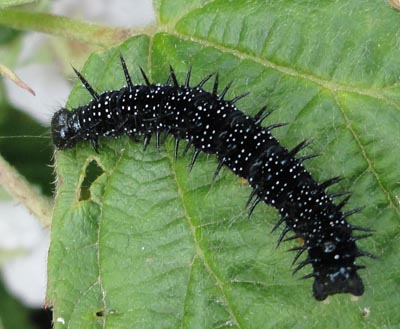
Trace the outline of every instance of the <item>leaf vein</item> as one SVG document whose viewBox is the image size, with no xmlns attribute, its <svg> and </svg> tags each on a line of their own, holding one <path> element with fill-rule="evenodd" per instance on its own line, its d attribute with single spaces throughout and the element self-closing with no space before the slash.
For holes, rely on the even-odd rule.
<svg viewBox="0 0 400 329">
<path fill-rule="evenodd" d="M 392 197 L 388 189 L 384 185 L 379 176 L 378 170 L 374 167 L 373 163 L 370 158 L 366 149 L 362 144 L 359 137 L 352 127 L 351 122 L 343 109 L 338 98 L 337 94 L 336 92 L 334 98 L 341 112 L 346 123 L 347 128 L 353 136 L 354 139 L 361 151 L 361 154 L 367 163 L 368 167 L 375 178 L 377 182 L 379 187 L 386 196 L 389 202 L 389 205 L 394 209 L 396 213 L 400 216 L 400 211 L 396 205 L 395 197 Z"/>
<path fill-rule="evenodd" d="M 383 89 L 363 88 L 349 85 L 345 85 L 340 83 L 323 79 L 297 70 L 286 66 L 279 65 L 269 60 L 252 55 L 248 53 L 219 44 L 215 42 L 204 39 L 191 35 L 186 35 L 180 32 L 173 30 L 160 30 L 160 32 L 165 32 L 187 41 L 195 42 L 206 47 L 211 47 L 225 53 L 229 53 L 243 60 L 250 60 L 263 66 L 277 71 L 286 75 L 308 80 L 332 92 L 343 91 L 366 96 L 380 100 L 400 111 L 400 104 L 384 95 Z"/>
<path fill-rule="evenodd" d="M 239 322 L 237 317 L 232 307 L 229 302 L 229 299 L 227 295 L 224 287 L 224 283 L 213 270 L 211 266 L 207 260 L 205 255 L 200 245 L 200 243 L 196 235 L 196 225 L 193 223 L 192 218 L 187 208 L 183 190 L 172 164 L 174 160 L 173 161 L 172 155 L 168 152 L 168 158 L 171 165 L 171 170 L 174 174 L 174 179 L 177 187 L 178 193 L 182 202 L 182 205 L 184 209 L 185 217 L 190 227 L 194 243 L 196 247 L 196 254 L 199 259 L 203 264 L 206 269 L 209 273 L 211 277 L 215 280 L 216 284 L 221 292 L 221 294 L 225 301 L 230 315 L 239 329 L 243 326 Z"/>
</svg>

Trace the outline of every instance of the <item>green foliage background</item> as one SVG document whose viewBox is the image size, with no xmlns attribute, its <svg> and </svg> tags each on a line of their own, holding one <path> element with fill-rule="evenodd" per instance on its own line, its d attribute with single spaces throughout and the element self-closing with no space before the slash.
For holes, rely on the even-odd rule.
<svg viewBox="0 0 400 329">
<path fill-rule="evenodd" d="M 269 122 L 290 122 L 288 126 L 274 132 L 288 149 L 307 137 L 315 141 L 306 153 L 320 153 L 321 157 L 307 162 L 307 167 L 318 182 L 339 174 L 347 178 L 332 190 L 349 190 L 354 192 L 347 209 L 364 205 L 366 210 L 350 219 L 352 223 L 372 228 L 376 231 L 373 237 L 360 242 L 361 247 L 379 256 L 379 260 L 361 259 L 368 268 L 361 272 L 367 290 L 360 299 L 345 295 L 333 296 L 321 304 L 312 298 L 310 282 L 297 279 L 309 269 L 292 278 L 290 271 L 293 254 L 285 252 L 293 245 L 286 243 L 275 251 L 275 242 L 279 233 L 269 233 L 278 216 L 274 209 L 263 205 L 258 207 L 249 222 L 243 205 L 251 189 L 226 170 L 213 185 L 210 180 L 217 163 L 213 157 L 201 156 L 189 176 L 187 167 L 190 157 L 182 157 L 175 163 L 172 158 L 173 148 L 171 140 L 158 152 L 152 144 L 144 154 L 142 146 L 125 139 L 101 141 L 101 152 L 97 155 L 86 143 L 56 155 L 58 183 L 48 267 L 48 302 L 54 305 L 55 327 L 88 328 L 320 328 L 392 328 L 400 325 L 399 304 L 399 183 L 398 156 L 400 149 L 400 16 L 386 1 L 328 0 L 314 1 L 203 1 L 160 0 L 153 2 L 158 16 L 157 25 L 140 35 L 133 36 L 114 48 L 92 54 L 82 71 L 97 91 L 120 88 L 124 82 L 118 54 L 124 54 L 134 82 L 142 82 L 137 67 L 142 66 L 154 82 L 166 81 L 170 63 L 182 82 L 189 66 L 193 65 L 193 85 L 208 73 L 219 71 L 222 85 L 234 80 L 230 97 L 250 90 L 250 95 L 237 104 L 244 112 L 254 115 L 264 104 L 276 109 Z M 88 164 L 94 161 L 103 171 L 90 185 L 90 198 L 80 198 Z M 73 108 L 90 100 L 88 93 L 76 82 L 66 107 Z"/>
</svg>

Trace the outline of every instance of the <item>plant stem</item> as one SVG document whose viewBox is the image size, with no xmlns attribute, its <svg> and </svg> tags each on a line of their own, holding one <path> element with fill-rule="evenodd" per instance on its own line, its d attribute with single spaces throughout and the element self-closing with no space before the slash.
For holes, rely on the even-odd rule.
<svg viewBox="0 0 400 329">
<path fill-rule="evenodd" d="M 26 207 L 39 221 L 44 227 L 49 227 L 51 223 L 51 217 L 53 206 L 49 198 L 42 195 L 22 176 L 7 162 L 0 156 L 0 185 L 4 187 L 9 193 Z"/>
<path fill-rule="evenodd" d="M 15 29 L 35 31 L 64 37 L 70 39 L 79 41 L 86 44 L 96 45 L 102 47 L 109 47 L 122 41 L 132 34 L 130 30 L 121 28 L 108 27 L 80 21 L 61 16 L 44 13 L 30 12 L 13 9 L 4 9 L 0 11 L 0 24 Z"/>
</svg>

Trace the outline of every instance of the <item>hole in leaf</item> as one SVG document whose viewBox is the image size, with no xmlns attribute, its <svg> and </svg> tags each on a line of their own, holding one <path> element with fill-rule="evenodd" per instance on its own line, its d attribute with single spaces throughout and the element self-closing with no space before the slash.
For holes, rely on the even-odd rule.
<svg viewBox="0 0 400 329">
<path fill-rule="evenodd" d="M 104 315 L 104 310 L 99 310 L 101 311 L 97 311 L 96 314 L 97 317 L 103 317 Z"/>
<path fill-rule="evenodd" d="M 92 160 L 87 166 L 85 172 L 85 176 L 83 181 L 81 185 L 80 192 L 79 201 L 87 200 L 91 198 L 90 188 L 94 181 L 100 176 L 104 173 L 104 171 L 98 164 L 95 160 Z"/>
</svg>

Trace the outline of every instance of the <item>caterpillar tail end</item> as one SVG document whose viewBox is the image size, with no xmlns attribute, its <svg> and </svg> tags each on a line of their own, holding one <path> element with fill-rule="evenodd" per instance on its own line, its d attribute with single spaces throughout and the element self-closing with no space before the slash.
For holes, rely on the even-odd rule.
<svg viewBox="0 0 400 329">
<path fill-rule="evenodd" d="M 330 295 L 341 293 L 349 293 L 356 296 L 361 296 L 364 292 L 364 285 L 362 280 L 356 272 L 351 273 L 353 274 L 346 273 L 340 269 L 336 273 L 323 277 L 316 277 L 313 286 L 313 294 L 315 299 L 319 301 L 323 301 Z"/>
</svg>

